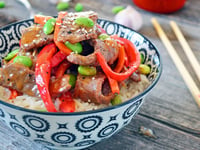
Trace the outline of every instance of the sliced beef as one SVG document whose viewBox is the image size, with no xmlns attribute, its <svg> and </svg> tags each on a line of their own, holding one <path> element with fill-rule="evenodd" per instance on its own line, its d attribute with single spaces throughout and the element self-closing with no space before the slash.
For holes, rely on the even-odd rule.
<svg viewBox="0 0 200 150">
<path fill-rule="evenodd" d="M 96 27 L 96 22 L 98 17 L 96 12 L 91 11 L 87 11 L 89 12 L 70 13 L 69 13 L 64 17 L 63 22 L 61 26 L 60 30 L 58 34 L 58 41 L 60 41 L 64 42 L 68 41 L 71 43 L 76 43 L 81 41 L 90 39 L 97 38 L 98 35 L 100 31 L 99 32 L 99 28 Z M 88 27 L 80 26 L 75 23 L 75 19 L 81 17 L 87 17 L 94 21 L 94 26 L 92 27 Z"/>
<path fill-rule="evenodd" d="M 129 78 L 135 82 L 137 82 L 141 81 L 141 76 L 138 70 L 134 72 Z"/>
<path fill-rule="evenodd" d="M 29 68 L 25 67 L 22 65 L 16 63 L 12 63 L 7 65 L 2 68 L 1 67 L 0 74 L 0 85 L 6 87 L 14 89 L 18 91 L 26 94 L 31 96 L 35 96 L 39 97 L 39 92 L 35 83 L 35 76 L 34 71 L 30 70 Z"/>
<path fill-rule="evenodd" d="M 23 65 L 15 63 L 11 63 L 1 68 L 0 73 L 0 85 L 4 87 L 8 87 L 9 88 L 14 89 L 25 94 L 32 96 L 40 97 L 40 94 L 37 87 L 35 79 L 35 75 L 34 71 L 33 71 L 28 68 L 23 66 Z M 69 76 L 65 75 L 62 77 L 57 79 L 51 78 L 50 83 L 50 89 L 49 89 L 52 96 L 58 96 L 58 95 L 67 91 L 71 88 L 71 85 L 69 85 Z"/>
<path fill-rule="evenodd" d="M 96 76 L 84 76 L 78 75 L 74 91 L 74 97 L 76 98 L 80 98 L 82 101 L 91 102 L 99 104 L 106 104 L 110 103 L 111 99 L 114 98 L 114 94 L 110 92 L 109 94 L 105 95 L 103 94 L 102 89 L 104 82 L 106 78 L 105 75 L 101 74 L 97 74 Z"/>
<path fill-rule="evenodd" d="M 96 52 L 100 52 L 104 57 L 106 61 L 110 64 L 114 64 L 112 63 L 117 59 L 119 51 L 118 47 L 117 42 L 112 39 L 101 41 L 103 40 L 95 39 L 94 42 L 94 53 L 90 54 L 86 56 L 81 55 L 79 54 L 71 53 L 68 57 L 67 55 L 67 60 L 72 63 L 74 64 L 85 65 L 91 65 L 98 66 L 99 64 L 96 57 Z M 113 44 L 110 44 L 111 43 Z"/>
<path fill-rule="evenodd" d="M 43 27 L 40 25 L 34 25 L 32 26 L 27 28 L 23 31 L 21 39 L 21 44 L 20 48 L 25 51 L 31 50 L 31 49 L 40 47 L 49 43 L 53 41 L 53 34 L 47 35 L 43 32 Z"/>
<path fill-rule="evenodd" d="M 60 78 L 51 78 L 49 88 L 49 90 L 51 94 L 51 96 L 57 96 L 62 93 L 67 92 L 71 87 L 70 83 L 69 85 L 70 76 L 69 75 L 65 75 Z"/>
</svg>

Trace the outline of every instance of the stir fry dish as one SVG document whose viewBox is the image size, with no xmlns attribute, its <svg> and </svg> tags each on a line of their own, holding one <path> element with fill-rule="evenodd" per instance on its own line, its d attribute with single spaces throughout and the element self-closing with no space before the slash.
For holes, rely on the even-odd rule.
<svg viewBox="0 0 200 150">
<path fill-rule="evenodd" d="M 124 38 L 119 37 L 116 35 L 109 35 L 97 24 L 98 14 L 92 11 L 78 13 L 59 12 L 58 17 L 35 15 L 33 25 L 23 30 L 19 44 L 21 48 L 11 51 L 2 61 L 2 66 L 0 72 L 0 83 L 1 87 L 7 95 L 6 101 L 20 106 L 41 111 L 56 112 L 72 112 L 84 110 L 90 110 L 85 107 L 93 107 L 90 109 L 96 109 L 112 105 L 116 105 L 135 95 L 133 91 L 142 92 L 147 86 L 149 82 L 146 76 L 150 71 L 150 67 L 141 63 L 143 58 L 135 47 L 132 42 Z M 127 94 L 132 95 L 125 98 Z M 81 109 L 82 106 L 86 109 Z"/>
</svg>

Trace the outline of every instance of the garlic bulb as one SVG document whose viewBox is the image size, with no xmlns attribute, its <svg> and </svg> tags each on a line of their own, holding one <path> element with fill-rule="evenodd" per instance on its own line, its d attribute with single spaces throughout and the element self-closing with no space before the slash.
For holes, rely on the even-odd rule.
<svg viewBox="0 0 200 150">
<path fill-rule="evenodd" d="M 124 25 L 137 31 L 138 30 L 142 27 L 143 22 L 141 14 L 137 11 L 131 6 L 130 5 L 126 7 L 127 8 L 121 11 L 116 15 L 115 16 L 114 21 L 117 23 Z"/>
</svg>

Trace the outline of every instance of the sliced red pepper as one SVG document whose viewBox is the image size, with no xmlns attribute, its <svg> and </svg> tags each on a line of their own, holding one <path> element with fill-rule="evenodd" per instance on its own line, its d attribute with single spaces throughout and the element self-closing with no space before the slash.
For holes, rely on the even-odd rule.
<svg viewBox="0 0 200 150">
<path fill-rule="evenodd" d="M 70 64 L 67 60 L 64 60 L 59 66 L 55 74 L 56 78 L 59 78 L 63 76 L 66 70 L 67 69 L 71 66 L 71 62 Z"/>
<path fill-rule="evenodd" d="M 53 43 L 45 46 L 40 52 L 37 58 L 35 70 L 35 73 L 36 83 L 42 99 L 45 105 L 46 109 L 50 112 L 57 112 L 57 111 L 52 101 L 49 91 L 49 83 L 51 72 L 51 59 L 53 55 L 56 51 L 56 47 L 54 43 Z"/>
<path fill-rule="evenodd" d="M 57 19 L 54 32 L 54 41 L 56 45 L 59 49 L 61 51 L 65 54 L 68 55 L 72 52 L 68 47 L 67 48 L 63 42 L 61 42 L 57 41 L 58 34 L 60 30 L 60 27 L 62 22 L 62 18 L 66 15 L 67 15 L 67 12 L 60 12 Z"/>
<path fill-rule="evenodd" d="M 52 57 L 51 61 L 52 67 L 56 67 L 57 66 L 65 59 L 67 55 L 66 56 L 63 52 L 59 51 Z"/>
<path fill-rule="evenodd" d="M 119 51 L 119 55 L 118 53 L 119 57 L 118 55 L 118 61 L 116 66 L 114 70 L 116 72 L 120 72 L 122 69 L 124 65 L 125 59 L 125 53 L 124 46 L 120 46 Z"/>
<path fill-rule="evenodd" d="M 22 94 L 16 90 L 12 89 L 9 88 L 9 89 L 11 93 L 10 97 L 9 98 L 9 99 L 13 99 Z"/>
<path fill-rule="evenodd" d="M 70 83 L 69 84 L 70 79 L 70 75 L 66 74 L 60 77 L 55 79 L 51 79 L 49 85 L 49 89 L 51 96 L 57 97 L 59 95 L 63 93 L 68 91 L 72 87 Z"/>
<path fill-rule="evenodd" d="M 35 23 L 43 25 L 47 22 L 46 21 L 54 17 L 50 16 L 38 15 L 35 15 L 34 18 L 34 23 Z"/>
<path fill-rule="evenodd" d="M 125 59 L 125 54 L 124 47 L 122 46 L 120 46 L 119 51 L 118 61 L 116 66 L 114 70 L 114 71 L 119 73 L 122 69 L 124 65 Z M 120 90 L 118 84 L 118 82 L 110 77 L 108 77 L 108 79 L 111 89 L 112 93 L 118 93 L 119 95 Z"/>
<path fill-rule="evenodd" d="M 125 43 L 121 40 L 120 40 L 119 36 L 115 35 L 111 35 L 110 37 L 116 40 L 119 45 L 120 43 L 120 45 L 125 47 L 123 48 L 127 48 L 127 44 L 126 46 Z M 128 57 L 126 53 L 124 53 L 125 57 L 124 55 L 124 64 L 127 68 L 128 64 L 129 66 L 128 61 Z M 124 52 L 125 52 L 125 51 L 124 50 Z"/>
<path fill-rule="evenodd" d="M 73 100 L 70 92 L 67 92 L 63 94 L 62 93 L 61 97 L 59 97 L 61 103 L 59 107 L 59 109 L 63 112 L 74 112 L 76 108 L 75 101 Z"/>
<path fill-rule="evenodd" d="M 105 74 L 113 79 L 117 80 L 118 81 L 122 81 L 129 77 L 134 71 L 136 71 L 140 63 L 140 54 L 138 50 L 135 47 L 132 42 L 126 39 L 122 38 L 119 37 L 118 39 L 122 41 L 128 47 L 125 47 L 126 54 L 127 54 L 129 62 L 129 68 L 126 72 L 120 73 L 114 72 L 108 65 L 103 56 L 100 52 L 96 52 L 97 59 L 103 70 Z"/>
<path fill-rule="evenodd" d="M 114 93 L 115 95 L 115 93 L 119 94 L 120 90 L 119 88 L 118 81 L 115 80 L 108 76 L 107 76 L 109 83 L 112 93 Z"/>
<path fill-rule="evenodd" d="M 128 60 L 128 57 L 126 53 L 125 54 L 124 60 L 124 64 L 127 68 L 129 64 Z"/>
</svg>

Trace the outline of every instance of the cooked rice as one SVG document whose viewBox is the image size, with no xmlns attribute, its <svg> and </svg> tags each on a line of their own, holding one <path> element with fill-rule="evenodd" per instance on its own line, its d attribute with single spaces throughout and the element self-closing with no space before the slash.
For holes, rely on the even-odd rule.
<svg viewBox="0 0 200 150">
<path fill-rule="evenodd" d="M 36 97 L 32 97 L 27 95 L 18 96 L 14 99 L 10 100 L 9 97 L 10 93 L 8 89 L 0 86 L 0 99 L 7 102 L 15 105 L 18 106 L 34 110 L 45 111 L 46 111 L 45 105 L 41 99 Z M 149 83 L 149 81 L 145 75 L 141 75 L 141 81 L 139 82 L 135 82 L 127 80 L 123 85 L 120 90 L 120 94 L 122 98 L 123 102 L 128 100 L 133 97 L 137 96 L 138 94 L 142 92 L 148 87 Z M 76 110 L 77 112 L 81 111 L 85 111 L 94 110 L 107 107 L 108 106 L 112 104 L 106 105 L 104 104 L 98 105 L 94 103 L 84 102 L 79 99 L 75 99 L 76 106 Z M 59 105 L 59 101 L 57 100 L 56 99 L 55 104 L 55 105 L 57 109 Z"/>
</svg>

